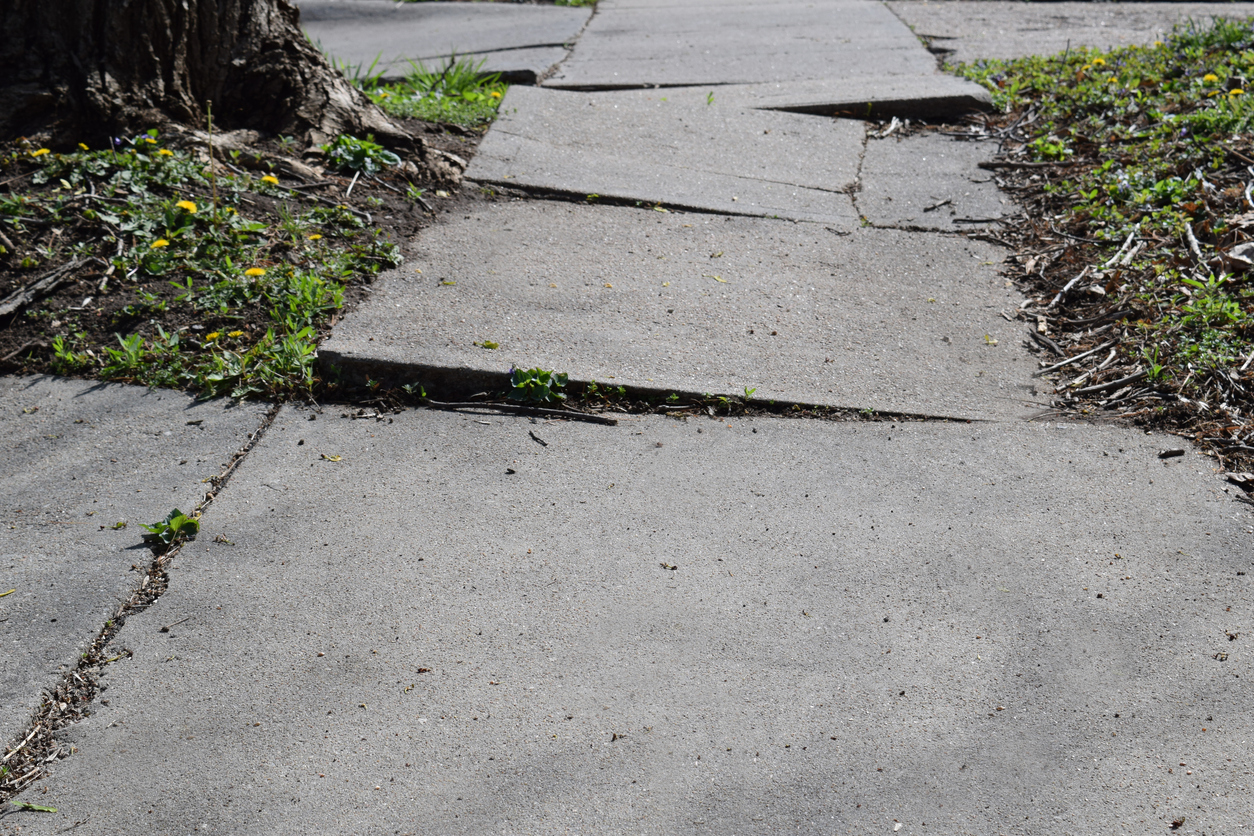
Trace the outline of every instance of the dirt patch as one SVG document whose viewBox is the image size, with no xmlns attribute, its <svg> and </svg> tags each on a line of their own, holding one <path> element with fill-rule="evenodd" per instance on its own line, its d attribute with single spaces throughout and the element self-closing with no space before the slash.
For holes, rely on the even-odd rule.
<svg viewBox="0 0 1254 836">
<path fill-rule="evenodd" d="M 51 276 L 51 287 L 0 318 L 0 373 L 54 373 L 96 377 L 100 370 L 87 361 L 78 370 L 58 363 L 54 346 L 58 338 L 85 358 L 99 358 L 130 334 L 149 340 L 162 333 L 183 335 L 185 348 L 212 334 L 239 334 L 238 345 L 250 344 L 274 326 L 272 310 L 256 304 L 210 306 L 187 304 L 186 271 L 146 276 L 141 269 L 132 282 L 115 267 L 122 249 L 143 249 L 142 233 L 119 233 L 117 224 L 104 220 L 90 208 L 114 209 L 119 199 L 94 195 L 98 184 L 86 183 L 92 192 L 53 216 L 20 212 L 23 204 L 49 202 L 56 191 L 61 205 L 66 206 L 67 182 L 54 178 L 35 182 L 46 160 L 29 141 L 19 140 L 0 147 L 0 246 L 0 300 L 10 299 Z M 314 210 L 346 206 L 362 222 L 363 232 L 374 242 L 394 243 L 404 253 L 418 233 L 462 200 L 461 189 L 418 181 L 402 167 L 386 168 L 375 177 L 355 177 L 328 169 L 307 169 L 303 178 L 284 171 L 281 190 L 240 193 L 239 215 L 276 230 L 289 218 Z M 469 161 L 486 129 L 477 130 L 410 120 L 403 126 L 433 147 Z M 240 160 L 283 158 L 292 152 L 275 139 L 265 139 L 224 158 L 218 175 L 261 175 L 259 171 L 246 171 Z M 373 277 L 368 271 L 336 278 L 343 282 L 343 309 L 330 311 L 315 324 L 321 338 L 341 314 L 363 296 Z M 264 256 L 273 263 L 295 262 L 290 243 L 275 239 L 265 243 Z M 208 196 L 196 196 L 203 216 Z"/>
</svg>

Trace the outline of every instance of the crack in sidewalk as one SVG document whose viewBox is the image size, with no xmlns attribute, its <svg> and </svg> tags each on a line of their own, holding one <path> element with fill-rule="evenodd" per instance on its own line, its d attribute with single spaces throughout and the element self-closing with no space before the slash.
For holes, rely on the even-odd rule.
<svg viewBox="0 0 1254 836">
<path fill-rule="evenodd" d="M 129 649 L 118 647 L 114 656 L 105 659 L 107 651 L 130 615 L 144 611 L 165 592 L 169 584 L 168 564 L 183 550 L 181 544 L 153 557 L 137 587 L 118 605 L 112 618 L 107 620 L 73 668 L 65 673 L 54 687 L 46 691 L 43 703 L 36 709 L 29 725 L 18 734 L 3 755 L 7 771 L 0 775 L 0 804 L 17 795 L 48 774 L 49 765 L 71 755 L 76 748 L 57 739 L 57 732 L 93 714 L 89 709 L 100 692 L 99 679 L 106 665 L 132 655 Z M 275 403 L 266 413 L 257 427 L 218 475 L 210 478 L 211 485 L 191 515 L 198 520 L 229 482 L 237 467 L 250 453 L 276 418 L 282 404 Z"/>
</svg>

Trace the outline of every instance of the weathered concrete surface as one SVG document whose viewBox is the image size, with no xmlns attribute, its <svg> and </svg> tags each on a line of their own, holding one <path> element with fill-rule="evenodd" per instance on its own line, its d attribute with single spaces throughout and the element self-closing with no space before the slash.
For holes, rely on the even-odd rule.
<svg viewBox="0 0 1254 836">
<path fill-rule="evenodd" d="M 484 202 L 465 219 L 459 218 L 424 232 L 415 260 L 381 278 L 370 300 L 345 317 L 319 351 L 324 362 L 413 381 L 426 365 L 503 374 L 513 365 L 564 370 L 576 378 L 652 389 L 737 394 L 754 387 L 758 398 L 975 418 L 1015 417 L 1036 411 L 1029 356 L 1019 346 L 1023 328 L 998 316 L 1022 301 L 997 275 L 1000 249 L 965 238 L 870 230 L 841 235 L 814 224 L 559 203 Z M 501 344 L 494 352 L 474 346 L 485 340 Z"/>
<path fill-rule="evenodd" d="M 893 116 L 915 119 L 958 121 L 963 114 L 991 109 L 991 97 L 986 89 L 969 81 L 944 73 L 935 72 L 924 75 L 895 75 L 880 77 L 850 77 L 781 83 L 772 83 L 722 86 L 717 91 L 719 101 L 752 107 L 860 119 L 886 119 Z"/>
<path fill-rule="evenodd" d="M 407 75 L 412 61 L 435 66 L 454 54 L 484 62 L 483 71 L 505 73 L 524 80 L 534 80 L 567 56 L 565 45 L 573 41 L 590 17 L 591 8 L 493 3 L 436 2 L 392 2 L 388 0 L 305 0 L 299 3 L 302 26 L 313 40 L 335 58 L 366 69 L 378 58 L 377 70 L 389 76 Z"/>
<path fill-rule="evenodd" d="M 761 110 L 721 102 L 719 88 L 602 92 L 592 94 L 514 86 L 502 102 L 501 115 L 484 139 L 465 176 L 473 180 L 646 202 L 729 213 L 817 221 L 852 230 L 858 223 L 848 191 L 856 180 L 864 130 L 860 122 Z"/>
<path fill-rule="evenodd" d="M 600 0 L 595 15 L 568 58 L 546 84 L 550 86 L 574 88 L 602 88 L 784 82 L 864 76 L 927 75 L 935 70 L 935 62 L 918 40 L 882 3 L 865 0 L 777 0 L 769 3 L 727 0 L 675 3 L 670 0 Z"/>
<path fill-rule="evenodd" d="M 227 408 L 220 402 L 198 403 L 180 393 L 45 377 L 4 377 L 0 381 L 0 523 L 0 592 L 15 590 L 0 600 L 0 741 L 7 743 L 27 724 L 44 688 L 54 686 L 60 672 L 73 665 L 142 576 L 130 570 L 133 563 L 146 567 L 150 559 L 139 524 L 163 519 L 174 506 L 190 512 L 204 495 L 203 478 L 216 474 L 259 425 L 265 407 L 250 405 Z M 129 523 L 122 531 L 110 528 L 120 520 Z"/>
<path fill-rule="evenodd" d="M 1236 18 L 1254 17 L 1254 3 L 1172 2 L 1008 2 L 1004 0 L 887 0 L 886 5 L 918 34 L 929 38 L 933 49 L 944 50 L 943 60 L 968 62 L 983 58 L 1014 58 L 1032 55 L 1048 55 L 1083 46 L 1101 48 L 1148 44 L 1170 32 L 1173 25 L 1192 19 L 1208 24 L 1214 15 Z"/>
<path fill-rule="evenodd" d="M 875 225 L 952 231 L 978 229 L 991 226 L 999 218 L 1018 210 L 997 187 L 992 172 L 977 168 L 977 163 L 993 158 L 997 144 L 963 141 L 931 133 L 901 138 L 892 135 L 868 141 L 861 171 L 860 189 L 856 197 L 857 209 Z"/>
<path fill-rule="evenodd" d="M 110 666 L 109 705 L 71 731 L 77 750 L 32 797 L 60 812 L 14 816 L 25 834 L 51 834 L 82 820 L 76 834 L 531 833 L 1160 833 L 1182 815 L 1187 833 L 1233 833 L 1254 823 L 1246 791 L 1254 765 L 1250 611 L 1254 606 L 1250 520 L 1199 455 L 1159 462 L 1160 437 L 1099 426 L 909 424 L 643 418 L 608 427 L 411 411 L 379 424 L 285 410 L 212 510 L 208 525 L 229 535 L 234 547 L 201 538 L 174 562 L 175 582 L 150 610 L 129 619 L 117 641 L 136 655 Z"/>
</svg>

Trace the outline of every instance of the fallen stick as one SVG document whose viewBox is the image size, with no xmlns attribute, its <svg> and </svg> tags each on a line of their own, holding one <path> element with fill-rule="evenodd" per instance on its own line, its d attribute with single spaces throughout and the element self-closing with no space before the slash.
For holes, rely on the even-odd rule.
<svg viewBox="0 0 1254 836">
<path fill-rule="evenodd" d="M 486 408 L 523 414 L 530 414 L 547 415 L 613 426 L 617 426 L 617 419 L 599 415 L 574 411 L 551 409 L 520 404 L 512 404 L 496 402 L 441 402 L 428 399 L 423 399 L 421 403 L 438 408 L 447 409 Z"/>
<path fill-rule="evenodd" d="M 1098 352 L 1105 350 L 1114 346 L 1115 342 L 1112 341 L 1087 351 L 1063 361 L 1033 373 L 1032 377 L 1038 377 L 1058 370 Z"/>
<path fill-rule="evenodd" d="M 989 170 L 995 170 L 1000 168 L 1023 169 L 1031 169 L 1055 167 L 1069 167 L 1074 164 L 1070 162 L 1025 162 L 1003 161 L 982 161 L 977 163 L 978 168 Z"/>
<path fill-rule="evenodd" d="M 56 290 L 66 279 L 67 274 L 71 273 L 84 262 L 74 259 L 42 277 L 14 292 L 0 302 L 0 316 L 5 316 L 14 313 L 26 305 Z"/>
<path fill-rule="evenodd" d="M 1046 309 L 1051 309 L 1082 279 L 1088 274 L 1090 268 L 1086 266 L 1080 274 L 1071 280 L 1063 287 L 1049 304 Z"/>
<path fill-rule="evenodd" d="M 1147 377 L 1147 372 L 1143 370 L 1118 380 L 1083 388 L 1072 392 L 1073 395 L 1092 394 L 1120 388 L 1124 386 L 1138 381 Z"/>
</svg>

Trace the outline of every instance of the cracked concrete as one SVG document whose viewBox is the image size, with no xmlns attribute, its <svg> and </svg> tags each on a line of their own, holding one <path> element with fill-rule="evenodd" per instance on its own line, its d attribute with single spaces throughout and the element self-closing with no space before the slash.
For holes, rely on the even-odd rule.
<svg viewBox="0 0 1254 836">
<path fill-rule="evenodd" d="M 816 221 L 851 230 L 858 223 L 847 193 L 856 176 L 856 148 L 864 127 L 858 122 L 760 110 L 723 102 L 723 90 L 679 89 L 585 93 L 514 86 L 502 102 L 502 116 L 484 140 L 465 176 L 479 182 L 554 190 L 580 196 L 595 195 L 724 213 Z"/>
<path fill-rule="evenodd" d="M 0 532 L 0 591 L 15 590 L 0 600 L 0 737 L 8 741 L 27 725 L 44 689 L 70 668 L 141 577 L 132 566 L 146 567 L 151 553 L 142 543 L 140 523 L 160 521 L 175 506 L 191 512 L 207 490 L 201 480 L 216 473 L 261 421 L 264 406 L 198 402 L 180 393 L 152 391 L 141 388 L 52 378 L 0 378 L 0 435 L 6 454 L 0 467 L 0 483 L 5 485 Z"/>
<path fill-rule="evenodd" d="M 1172 30 L 1172 26 L 1192 19 L 1205 23 L 1215 16 L 1246 18 L 1254 16 L 1254 3 L 1174 2 L 1018 2 L 1014 0 L 887 0 L 887 7 L 928 42 L 944 61 L 969 62 L 984 58 L 1012 58 L 1059 53 L 1068 48 L 1089 47 L 1104 49 L 1135 45 L 1148 45 Z"/>
<path fill-rule="evenodd" d="M 977 164 L 991 159 L 996 149 L 994 144 L 966 141 L 930 133 L 870 140 L 859 175 L 860 187 L 854 198 L 860 215 L 876 226 L 950 232 L 987 229 L 1018 211 L 1008 196 L 998 190 L 993 172 L 979 169 Z"/>
<path fill-rule="evenodd" d="M 348 372 L 501 382 L 510 363 L 568 370 L 574 378 L 659 392 L 689 391 L 865 408 L 863 422 L 623 415 L 615 428 L 492 414 L 416 410 L 369 422 L 285 406 L 169 569 L 170 589 L 111 640 L 107 704 L 59 735 L 79 751 L 40 778 L 26 797 L 60 812 L 0 818 L 0 832 L 1235 832 L 1254 823 L 1245 802 L 1252 702 L 1240 679 L 1249 679 L 1252 539 L 1249 509 L 1229 495 L 1208 459 L 1195 454 L 1159 460 L 1163 439 L 1131 429 L 1018 419 L 1038 407 L 1020 328 L 997 315 L 1019 300 L 996 272 L 1003 250 L 963 237 L 959 218 L 993 216 L 1001 201 L 976 166 L 986 147 L 931 135 L 869 140 L 864 126 L 816 115 L 871 103 L 886 116 L 981 104 L 968 87 L 921 70 L 921 48 L 886 24 L 882 5 L 856 2 L 605 0 L 556 84 L 639 85 L 642 79 L 712 79 L 710 88 L 579 93 L 513 88 L 475 175 L 485 181 L 578 195 L 592 192 L 645 206 L 596 206 L 549 200 L 482 201 L 424 234 L 403 268 L 383 276 L 374 295 L 336 327 L 321 359 Z M 8 483 L 30 496 L 64 497 L 66 477 L 90 485 L 99 453 L 59 405 L 45 413 L 2 412 L 21 451 Z M 75 581 L 84 579 L 81 626 L 88 628 L 115 604 L 119 564 L 98 546 L 37 567 Z M 139 462 L 166 437 L 145 436 L 145 420 L 91 431 L 112 442 L 131 438 Z M 157 396 L 107 386 L 128 418 Z M 36 700 L 52 671 L 27 676 L 16 699 Z M 933 422 L 876 421 L 874 410 L 943 417 Z M 129 487 L 115 478 L 99 487 L 120 510 Z M 631 50 L 640 59 L 629 84 L 613 67 Z M 196 426 L 230 439 L 239 427 L 216 418 Z M 499 14 L 492 4 L 458 4 L 462 16 Z M 160 464 L 134 490 L 166 486 Z M 40 382 L 51 393 L 77 392 L 75 382 Z M 190 423 L 168 437 L 187 448 Z M 787 201 L 764 188 L 789 183 Z"/>
<path fill-rule="evenodd" d="M 998 250 L 990 245 L 952 236 L 861 229 L 845 235 L 819 224 L 541 201 L 488 202 L 425 233 L 411 262 L 382 276 L 369 302 L 346 316 L 320 350 L 324 360 L 345 372 L 378 378 L 384 366 L 399 383 L 425 379 L 425 367 L 458 368 L 481 376 L 502 375 L 512 365 L 561 369 L 581 381 L 594 380 L 649 390 L 737 395 L 752 387 L 762 399 L 968 418 L 1017 417 L 1040 408 L 1029 378 L 1032 363 L 1016 342 L 1016 329 L 997 312 L 1016 308 L 1022 297 L 997 277 Z M 487 340 L 501 344 L 494 352 L 474 345 Z"/>
<path fill-rule="evenodd" d="M 509 79 L 532 84 L 567 56 L 566 45 L 577 37 L 592 13 L 589 8 L 507 4 L 399 3 L 388 0 L 303 0 L 299 4 L 302 26 L 312 39 L 337 60 L 366 70 L 372 66 L 387 77 L 401 77 L 411 72 L 410 62 L 438 65 L 455 55 L 483 63 L 482 71 L 503 73 Z"/>
</svg>

